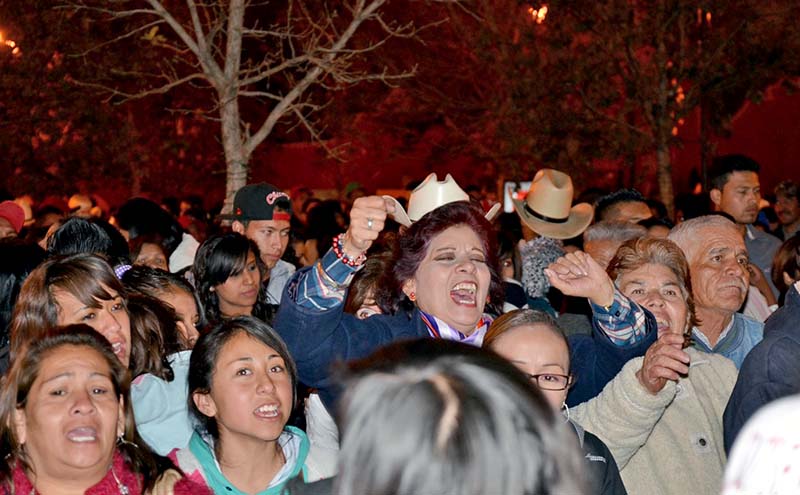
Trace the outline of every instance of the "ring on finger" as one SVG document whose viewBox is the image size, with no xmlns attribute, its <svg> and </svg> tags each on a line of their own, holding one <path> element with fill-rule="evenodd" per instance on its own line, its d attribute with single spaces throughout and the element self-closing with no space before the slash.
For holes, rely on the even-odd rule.
<svg viewBox="0 0 800 495">
<path fill-rule="evenodd" d="M 367 228 L 368 230 L 372 230 L 373 226 L 373 219 L 371 218 L 367 218 Z"/>
</svg>

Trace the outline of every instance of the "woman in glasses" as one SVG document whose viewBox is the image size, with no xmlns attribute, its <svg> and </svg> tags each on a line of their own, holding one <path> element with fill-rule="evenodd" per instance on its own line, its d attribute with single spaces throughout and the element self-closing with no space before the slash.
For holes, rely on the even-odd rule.
<svg viewBox="0 0 800 495">
<path fill-rule="evenodd" d="M 568 342 L 564 334 L 552 317 L 544 312 L 526 309 L 506 313 L 495 320 L 488 331 L 483 344 L 508 360 L 528 376 L 532 383 L 541 391 L 554 411 L 563 410 L 565 421 L 569 421 L 569 410 L 565 403 L 568 390 L 573 381 L 573 377 L 570 372 L 570 354 Z M 584 451 L 588 467 L 589 493 L 608 495 L 626 494 L 614 457 L 604 443 L 591 433 L 586 431 L 576 423 L 570 422 L 570 426 L 575 430 L 580 444 Z"/>
</svg>

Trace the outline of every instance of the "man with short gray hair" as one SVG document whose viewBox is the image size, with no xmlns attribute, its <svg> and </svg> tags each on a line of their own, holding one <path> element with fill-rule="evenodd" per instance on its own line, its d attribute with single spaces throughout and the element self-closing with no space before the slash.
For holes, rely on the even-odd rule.
<svg viewBox="0 0 800 495">
<path fill-rule="evenodd" d="M 671 230 L 668 239 L 676 243 L 683 251 L 688 261 L 698 325 L 692 331 L 695 347 L 703 351 L 718 353 L 732 360 L 739 369 L 747 353 L 763 338 L 763 324 L 737 313 L 747 296 L 749 284 L 749 259 L 742 231 L 735 223 L 719 215 L 708 215 L 695 218 L 682 223 Z"/>
<path fill-rule="evenodd" d="M 606 268 L 619 247 L 628 240 L 643 237 L 647 234 L 646 228 L 639 225 L 627 222 L 602 221 L 589 226 L 583 234 L 584 251 L 592 257 L 601 267 Z"/>
</svg>

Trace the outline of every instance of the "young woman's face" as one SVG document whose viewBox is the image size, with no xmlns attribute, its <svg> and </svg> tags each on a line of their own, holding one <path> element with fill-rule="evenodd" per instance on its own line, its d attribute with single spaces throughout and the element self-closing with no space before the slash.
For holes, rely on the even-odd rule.
<svg viewBox="0 0 800 495">
<path fill-rule="evenodd" d="M 261 283 L 261 276 L 254 253 L 248 252 L 246 263 L 241 273 L 231 276 L 223 283 L 213 287 L 218 296 L 220 313 L 227 317 L 246 315 L 251 315 L 252 309 L 257 300 Z"/>
<path fill-rule="evenodd" d="M 122 401 L 115 393 L 109 364 L 96 350 L 85 346 L 64 345 L 48 353 L 42 361 L 38 374 L 30 390 L 24 407 L 17 409 L 14 415 L 14 426 L 17 437 L 24 446 L 36 475 L 48 478 L 78 480 L 86 478 L 87 487 L 96 483 L 107 473 L 115 448 L 117 437 L 124 432 L 124 411 Z"/>
<path fill-rule="evenodd" d="M 219 353 L 215 364 L 210 392 L 206 394 L 195 393 L 193 399 L 200 412 L 216 420 L 221 442 L 227 448 L 233 445 L 256 441 L 275 441 L 280 435 L 292 411 L 293 386 L 283 358 L 273 349 L 241 331 L 229 340 Z"/>
<path fill-rule="evenodd" d="M 108 300 L 95 299 L 93 305 L 86 305 L 69 292 L 57 288 L 53 289 L 53 295 L 59 308 L 59 325 L 76 324 L 80 323 L 88 325 L 104 336 L 111 344 L 114 352 L 125 367 L 128 367 L 130 359 L 130 347 L 131 336 L 129 316 L 122 296 L 112 289 L 103 286 L 104 290 L 112 297 Z"/>
<path fill-rule="evenodd" d="M 557 383 L 563 380 L 562 376 L 569 376 L 570 360 L 568 349 L 563 337 L 558 335 L 544 324 L 520 325 L 507 331 L 497 338 L 491 346 L 494 351 L 508 360 L 524 373 L 530 377 L 533 384 L 538 387 L 554 410 L 560 410 L 567 396 L 568 388 L 561 390 L 545 390 L 539 384 L 554 384 L 551 388 L 558 388 Z M 533 375 L 540 375 L 537 380 Z"/>
<path fill-rule="evenodd" d="M 176 287 L 160 294 L 160 299 L 173 307 L 179 319 L 177 326 L 180 332 L 182 341 L 187 349 L 192 349 L 199 337 L 199 333 L 197 326 L 200 320 L 196 302 L 193 296 L 184 290 Z"/>
<path fill-rule="evenodd" d="M 465 334 L 471 334 L 482 317 L 491 280 L 491 275 L 481 241 L 473 229 L 464 224 L 448 228 L 434 237 L 431 241 L 424 259 L 419 266 L 414 277 L 404 285 L 404 291 L 408 296 L 413 292 L 420 309 L 443 320 L 451 326 Z"/>
</svg>

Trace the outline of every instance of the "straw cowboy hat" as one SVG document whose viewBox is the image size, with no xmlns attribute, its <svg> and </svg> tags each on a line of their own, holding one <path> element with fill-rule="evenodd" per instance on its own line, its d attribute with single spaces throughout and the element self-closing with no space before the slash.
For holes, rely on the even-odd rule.
<svg viewBox="0 0 800 495">
<path fill-rule="evenodd" d="M 517 199 L 513 199 L 514 208 L 522 221 L 535 232 L 543 236 L 558 239 L 566 239 L 574 237 L 582 233 L 589 225 L 593 216 L 593 207 L 587 203 L 581 203 L 571 207 L 573 196 L 573 186 L 570 176 L 562 172 L 551 169 L 543 169 L 538 171 L 527 194 L 524 202 Z"/>
<path fill-rule="evenodd" d="M 395 204 L 395 212 L 391 215 L 395 221 L 404 226 L 409 227 L 429 212 L 448 203 L 459 201 L 470 201 L 469 195 L 459 187 L 451 175 L 447 174 L 444 181 L 439 181 L 436 173 L 430 173 L 423 182 L 412 191 L 408 203 L 408 213 L 396 199 L 390 196 L 382 196 Z M 500 209 L 500 204 L 496 204 L 485 214 L 486 220 L 492 221 Z"/>
</svg>

